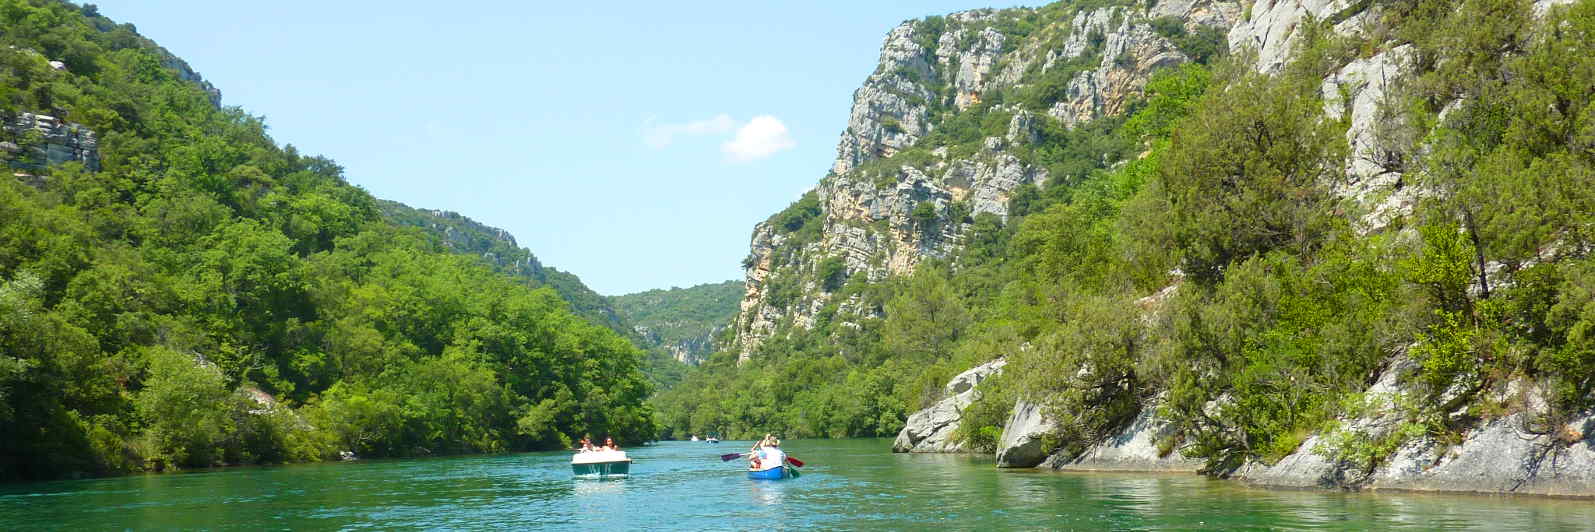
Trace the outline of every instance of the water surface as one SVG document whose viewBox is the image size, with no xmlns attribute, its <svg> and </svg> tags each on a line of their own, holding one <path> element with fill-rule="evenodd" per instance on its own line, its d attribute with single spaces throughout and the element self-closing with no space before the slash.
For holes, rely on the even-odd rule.
<svg viewBox="0 0 1595 532">
<path fill-rule="evenodd" d="M 747 449 L 749 442 L 668 442 L 628 450 L 635 461 L 630 478 L 618 480 L 572 480 L 568 453 L 541 453 L 283 466 L 0 486 L 0 529 L 527 529 L 562 530 L 715 529 L 901 529 L 1208 530 L 1263 529 L 1366 530 L 1373 529 L 1526 531 L 1595 529 L 1595 502 L 1528 498 L 1258 490 L 1193 475 L 1106 474 L 995 470 L 991 460 L 964 456 L 890 454 L 890 440 L 792 440 L 783 448 L 806 464 L 801 479 L 751 482 L 740 472 L 740 461 L 720 462 L 718 455 Z"/>
</svg>

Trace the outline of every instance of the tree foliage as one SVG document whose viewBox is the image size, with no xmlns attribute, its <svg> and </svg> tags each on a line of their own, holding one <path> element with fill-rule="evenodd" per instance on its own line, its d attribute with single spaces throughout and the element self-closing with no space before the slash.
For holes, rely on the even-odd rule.
<svg viewBox="0 0 1595 532">
<path fill-rule="evenodd" d="M 437 240 L 384 219 L 374 198 L 344 180 L 335 162 L 274 144 L 260 118 L 215 105 L 205 87 L 178 74 L 179 61 L 132 30 L 68 3 L 43 0 L 0 0 L 0 114 L 45 113 L 90 126 L 100 136 L 100 171 L 75 163 L 33 169 L 35 180 L 0 179 L 0 449 L 0 480 L 323 459 L 347 449 L 372 457 L 553 448 L 589 431 L 636 443 L 656 433 L 638 349 L 622 336 L 577 317 L 556 293 L 507 276 L 479 256 L 459 256 Z M 44 58 L 61 58 L 67 68 L 52 70 Z"/>
<path fill-rule="evenodd" d="M 1049 441 L 1056 452 L 1077 452 L 1113 433 L 1153 404 L 1173 428 L 1159 447 L 1204 459 L 1215 474 L 1297 452 L 1309 435 L 1327 430 L 1330 453 L 1370 468 L 1407 438 L 1425 435 L 1447 441 L 1485 418 L 1530 408 L 1489 399 L 1528 383 L 1550 391 L 1551 408 L 1531 411 L 1536 426 L 1551 426 L 1595 405 L 1595 275 L 1590 254 L 1595 208 L 1595 107 L 1595 2 L 1550 7 L 1539 19 L 1527 0 L 1402 0 L 1370 12 L 1370 31 L 1347 38 L 1329 30 L 1334 21 L 1305 20 L 1296 29 L 1294 59 L 1268 75 L 1256 72 L 1247 53 L 1167 71 L 1154 78 L 1131 116 L 1048 133 L 1035 145 L 1014 148 L 1029 161 L 1046 160 L 1056 180 L 1013 189 L 1008 218 L 972 216 L 956 255 L 923 263 L 913 274 L 870 283 L 854 278 L 826 300 L 813 323 L 782 322 L 746 363 L 725 352 L 687 378 L 696 396 L 668 394 L 656 402 L 673 433 L 714 429 L 735 435 L 779 430 L 802 436 L 885 435 L 909 413 L 941 397 L 940 385 L 956 372 L 1001 356 L 1010 360 L 1005 374 L 982 385 L 983 395 L 966 409 L 958 437 L 979 450 L 992 448 L 1015 401 L 1038 402 L 1059 429 Z M 1390 82 L 1375 133 L 1388 170 L 1404 172 L 1395 188 L 1420 198 L 1409 214 L 1370 234 L 1360 204 L 1345 202 L 1349 123 L 1324 110 L 1348 102 L 1323 80 L 1352 61 L 1382 52 L 1411 58 L 1409 73 Z M 1069 79 L 1025 79 L 1023 91 L 995 95 L 959 114 L 943 109 L 933 134 L 904 153 L 947 147 L 956 158 L 1007 105 L 1044 106 Z M 1334 429 L 1339 418 L 1365 414 L 1368 388 L 1382 373 L 1408 367 L 1416 368 L 1402 380 L 1399 429 L 1371 443 Z M 1154 21 L 1154 29 L 1176 39 L 1183 34 L 1169 21 Z"/>
</svg>

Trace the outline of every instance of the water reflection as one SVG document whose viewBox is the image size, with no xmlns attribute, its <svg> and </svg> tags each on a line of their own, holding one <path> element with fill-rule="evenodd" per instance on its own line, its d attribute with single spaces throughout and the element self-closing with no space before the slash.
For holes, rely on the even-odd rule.
<svg viewBox="0 0 1595 532">
<path fill-rule="evenodd" d="M 756 504 L 766 506 L 772 506 L 780 504 L 785 493 L 785 488 L 788 482 L 795 482 L 796 480 L 788 479 L 790 480 L 770 481 L 750 481 L 750 488 L 751 500 Z"/>
<path fill-rule="evenodd" d="M 0 529 L 115 529 L 402 528 L 587 530 L 788 528 L 795 529 L 976 529 L 987 528 L 1109 530 L 1142 529 L 1483 530 L 1584 530 L 1595 522 L 1595 502 L 1541 499 L 1261 490 L 1187 474 L 1165 475 L 995 470 L 990 459 L 943 455 L 891 455 L 886 440 L 791 441 L 789 451 L 808 462 L 800 479 L 750 482 L 739 464 L 717 459 L 728 448 L 680 443 L 637 448 L 631 478 L 572 480 L 566 452 L 224 470 L 212 472 L 0 486 Z"/>
<path fill-rule="evenodd" d="M 586 496 L 614 495 L 623 492 L 626 479 L 622 478 L 611 478 L 597 479 L 580 478 L 572 480 L 574 494 L 579 497 Z"/>
</svg>

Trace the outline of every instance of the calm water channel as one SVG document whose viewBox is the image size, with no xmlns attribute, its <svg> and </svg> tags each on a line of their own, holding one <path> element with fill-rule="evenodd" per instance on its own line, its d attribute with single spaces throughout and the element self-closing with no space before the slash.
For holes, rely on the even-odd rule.
<svg viewBox="0 0 1595 532">
<path fill-rule="evenodd" d="M 523 529 L 611 531 L 646 529 L 923 529 L 929 527 L 959 529 L 1152 530 L 1314 529 L 1337 530 L 1595 530 L 1595 502 L 1520 498 L 1256 490 L 1190 475 L 1097 474 L 994 470 L 991 461 L 971 457 L 889 454 L 889 440 L 789 441 L 786 450 L 807 464 L 800 479 L 749 482 L 738 469 L 739 462 L 722 463 L 717 455 L 747 449 L 748 442 L 702 443 L 670 442 L 629 450 L 636 462 L 630 479 L 602 481 L 572 479 L 566 452 L 305 465 L 0 486 L 0 530 L 193 529 Z"/>
</svg>

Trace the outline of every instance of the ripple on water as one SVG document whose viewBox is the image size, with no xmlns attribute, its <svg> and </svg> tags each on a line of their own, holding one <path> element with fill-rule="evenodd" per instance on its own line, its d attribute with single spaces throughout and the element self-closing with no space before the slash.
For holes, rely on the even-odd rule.
<svg viewBox="0 0 1595 532">
<path fill-rule="evenodd" d="M 997 471 L 990 460 L 958 456 L 889 454 L 889 440 L 793 441 L 786 450 L 808 462 L 800 479 L 773 482 L 746 480 L 739 461 L 721 462 L 717 455 L 747 448 L 747 444 L 667 443 L 628 450 L 635 461 L 631 478 L 611 480 L 572 480 L 566 453 L 538 453 L 411 460 L 384 460 L 14 485 L 0 490 L 0 528 L 256 529 L 264 524 L 272 528 L 625 530 L 774 528 L 779 529 L 1112 529 L 1125 530 L 1188 529 L 1437 530 L 1583 530 L 1595 521 L 1595 503 L 1505 498 L 1257 490 L 1195 476 Z"/>
</svg>

